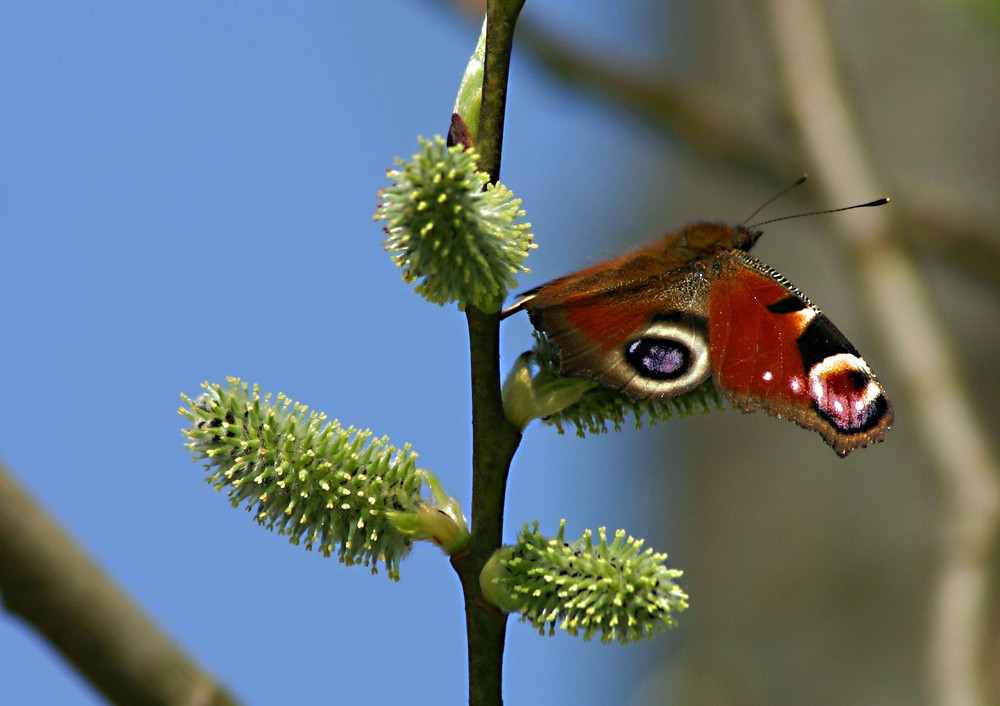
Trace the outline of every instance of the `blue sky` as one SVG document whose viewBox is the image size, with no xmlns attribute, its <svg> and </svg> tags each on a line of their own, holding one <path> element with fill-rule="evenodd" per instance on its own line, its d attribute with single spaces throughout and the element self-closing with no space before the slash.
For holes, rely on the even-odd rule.
<svg viewBox="0 0 1000 706">
<path fill-rule="evenodd" d="M 4 332 L 0 372 L 7 402 L 0 414 L 0 454 L 21 481 L 166 631 L 248 703 L 461 703 L 466 695 L 464 626 L 458 580 L 437 550 L 421 545 L 403 565 L 399 583 L 324 559 L 259 528 L 206 485 L 182 444 L 179 394 L 233 374 L 415 449 L 425 465 L 468 507 L 470 446 L 467 347 L 463 317 L 453 308 L 429 304 L 413 294 L 387 256 L 371 213 L 393 157 L 413 154 L 417 136 L 443 132 L 478 26 L 430 3 L 11 3 L 0 8 L 0 164 L 0 318 Z M 503 179 L 523 200 L 540 245 L 522 282 L 529 287 L 615 249 L 619 215 L 602 204 L 644 199 L 628 191 L 635 180 L 670 169 L 669 153 L 625 131 L 619 117 L 549 83 L 528 60 L 517 58 L 512 72 Z M 565 516 L 570 536 L 604 525 L 648 537 L 668 512 L 641 489 L 634 432 L 583 441 L 533 426 L 514 465 L 507 509 L 508 537 L 534 519 L 551 532 Z M 655 667 L 663 642 L 624 648 L 537 634 L 513 620 L 508 629 L 504 690 L 508 703 L 620 703 Z M 0 679 L 7 702 L 25 704 L 100 704 L 100 699 L 26 627 L 6 616 L 0 620 Z M 529 344 L 527 321 L 505 323 L 503 349 L 506 365 Z M 642 40 L 642 27 L 624 6 L 614 16 L 635 43 Z M 580 13 L 572 32 L 606 25 L 612 18 Z M 545 13 L 567 11 L 571 3 L 547 3 Z"/>
</svg>

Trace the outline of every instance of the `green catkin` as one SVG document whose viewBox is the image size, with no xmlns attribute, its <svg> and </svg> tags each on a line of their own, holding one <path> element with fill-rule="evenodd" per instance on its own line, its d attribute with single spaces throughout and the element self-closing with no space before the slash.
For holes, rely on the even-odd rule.
<svg viewBox="0 0 1000 706">
<path fill-rule="evenodd" d="M 346 428 L 280 394 L 273 403 L 269 394 L 262 398 L 256 385 L 251 392 L 239 379 L 229 378 L 228 387 L 203 383 L 206 392 L 195 400 L 182 395 L 186 405 L 178 411 L 192 423 L 184 432 L 195 461 L 204 460 L 208 480 L 219 492 L 225 489 L 234 508 L 244 504 L 262 526 L 288 536 L 290 542 L 331 555 L 348 565 L 359 563 L 375 568 L 376 562 L 382 562 L 391 577 L 398 580 L 398 564 L 411 548 L 412 541 L 392 525 L 387 512 L 412 512 L 421 502 L 422 477 L 415 465 L 416 454 L 407 446 L 397 450 L 384 438 L 373 438 L 371 431 Z"/>
</svg>

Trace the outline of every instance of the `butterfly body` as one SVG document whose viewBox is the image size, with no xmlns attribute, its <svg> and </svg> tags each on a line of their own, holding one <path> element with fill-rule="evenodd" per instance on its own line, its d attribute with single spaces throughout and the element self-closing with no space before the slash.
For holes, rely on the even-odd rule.
<svg viewBox="0 0 1000 706">
<path fill-rule="evenodd" d="M 745 411 L 762 410 L 818 432 L 842 457 L 853 449 L 882 439 L 892 422 L 892 407 L 882 388 L 858 352 L 843 335 L 796 287 L 747 252 L 762 234 L 758 230 L 718 223 L 697 223 L 672 232 L 651 245 L 605 263 L 551 281 L 522 295 L 503 315 L 526 309 L 534 326 L 558 346 L 563 374 L 588 376 L 638 399 L 672 397 L 692 390 L 711 376 L 719 392 Z"/>
</svg>

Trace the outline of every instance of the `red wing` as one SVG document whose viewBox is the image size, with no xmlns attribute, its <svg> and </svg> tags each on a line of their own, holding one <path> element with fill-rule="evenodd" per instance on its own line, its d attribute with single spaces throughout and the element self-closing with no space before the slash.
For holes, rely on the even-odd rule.
<svg viewBox="0 0 1000 706">
<path fill-rule="evenodd" d="M 668 397 L 687 392 L 709 376 L 708 341 L 704 318 L 697 314 L 703 309 L 704 291 L 696 286 L 690 273 L 683 272 L 636 279 L 596 292 L 586 290 L 575 276 L 552 281 L 526 297 L 520 305 L 527 310 L 534 326 L 558 346 L 563 374 L 588 376 L 637 398 Z"/>
<path fill-rule="evenodd" d="M 851 450 L 881 440 L 892 423 L 892 408 L 884 391 L 858 352 L 835 326 L 796 289 L 767 266 L 743 252 L 734 251 L 720 256 L 716 263 L 709 298 L 709 336 L 713 375 L 717 388 L 746 412 L 761 409 L 775 416 L 788 419 L 817 432 L 842 456 Z"/>
</svg>

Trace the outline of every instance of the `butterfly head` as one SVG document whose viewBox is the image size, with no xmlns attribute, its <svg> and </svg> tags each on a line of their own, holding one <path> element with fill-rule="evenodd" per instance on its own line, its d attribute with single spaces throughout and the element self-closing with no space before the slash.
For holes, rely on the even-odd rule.
<svg viewBox="0 0 1000 706">
<path fill-rule="evenodd" d="M 718 222 L 698 222 L 666 234 L 658 244 L 662 256 L 669 266 L 685 266 L 694 261 L 714 256 L 722 252 L 735 250 L 749 251 L 762 234 L 762 231 L 744 226 Z"/>
</svg>

